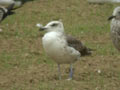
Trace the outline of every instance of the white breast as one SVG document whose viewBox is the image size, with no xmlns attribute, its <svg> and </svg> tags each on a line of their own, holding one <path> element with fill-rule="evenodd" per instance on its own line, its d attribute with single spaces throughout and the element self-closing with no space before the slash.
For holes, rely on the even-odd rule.
<svg viewBox="0 0 120 90">
<path fill-rule="evenodd" d="M 63 34 L 62 33 L 54 32 L 50 32 L 46 33 L 42 39 L 43 46 L 45 51 L 48 55 L 50 57 L 56 62 L 61 64 L 62 63 L 72 63 L 77 60 L 80 56 L 80 53 L 73 48 L 68 46 L 67 47 L 67 43 L 65 39 Z"/>
</svg>

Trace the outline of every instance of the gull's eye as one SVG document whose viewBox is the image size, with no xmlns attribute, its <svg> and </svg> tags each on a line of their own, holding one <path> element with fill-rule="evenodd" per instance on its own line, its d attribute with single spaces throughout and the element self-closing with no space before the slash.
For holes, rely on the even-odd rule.
<svg viewBox="0 0 120 90">
<path fill-rule="evenodd" d="M 55 23 L 51 25 L 53 27 L 59 25 Z"/>
</svg>

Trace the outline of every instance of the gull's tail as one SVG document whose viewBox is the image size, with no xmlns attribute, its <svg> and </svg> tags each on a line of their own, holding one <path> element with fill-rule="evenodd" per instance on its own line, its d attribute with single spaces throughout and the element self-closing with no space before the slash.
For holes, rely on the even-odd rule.
<svg viewBox="0 0 120 90">
<path fill-rule="evenodd" d="M 15 5 L 15 3 L 12 4 L 10 4 L 7 8 L 6 6 L 7 12 L 8 13 L 12 10 Z"/>
<path fill-rule="evenodd" d="M 83 56 L 87 55 L 91 55 L 94 50 L 95 52 L 95 49 L 88 48 L 85 46 L 84 45 L 84 49 L 80 51 L 81 55 Z"/>
</svg>

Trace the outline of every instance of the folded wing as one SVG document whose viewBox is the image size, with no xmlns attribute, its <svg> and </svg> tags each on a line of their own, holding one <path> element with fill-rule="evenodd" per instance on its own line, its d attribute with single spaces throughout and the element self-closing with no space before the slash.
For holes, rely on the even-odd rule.
<svg viewBox="0 0 120 90">
<path fill-rule="evenodd" d="M 79 40 L 78 40 L 70 35 L 66 35 L 66 39 L 68 44 L 68 46 L 70 46 L 74 48 L 81 53 L 81 56 L 90 55 L 91 55 L 91 53 L 92 49 L 88 48 Z"/>
</svg>

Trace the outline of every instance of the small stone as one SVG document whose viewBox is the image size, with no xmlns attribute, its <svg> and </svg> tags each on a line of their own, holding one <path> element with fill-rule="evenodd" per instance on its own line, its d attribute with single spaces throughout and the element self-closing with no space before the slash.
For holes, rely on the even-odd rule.
<svg viewBox="0 0 120 90">
<path fill-rule="evenodd" d="M 101 72 L 101 70 L 96 71 L 100 74 Z"/>
<path fill-rule="evenodd" d="M 3 31 L 0 27 L 0 32 L 2 32 Z"/>
</svg>

